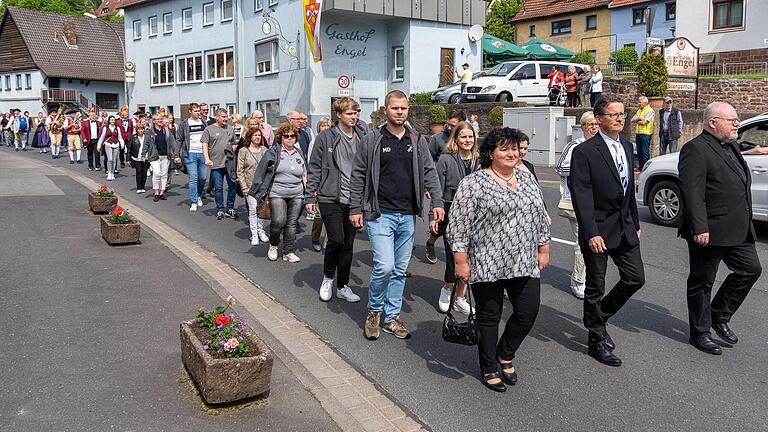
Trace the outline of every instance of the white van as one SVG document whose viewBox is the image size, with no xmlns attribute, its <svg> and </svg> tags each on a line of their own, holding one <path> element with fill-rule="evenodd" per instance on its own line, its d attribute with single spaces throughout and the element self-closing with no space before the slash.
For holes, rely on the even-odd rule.
<svg viewBox="0 0 768 432">
<path fill-rule="evenodd" d="M 578 73 L 586 69 L 587 65 L 564 62 L 540 60 L 533 61 L 518 61 L 501 63 L 484 73 L 484 75 L 475 79 L 468 84 L 463 95 L 466 102 L 501 102 L 508 101 L 525 102 L 532 105 L 549 105 L 548 94 L 548 80 L 547 76 L 551 71 L 553 66 L 557 66 L 560 71 L 567 75 L 568 66 L 574 66 Z"/>
</svg>

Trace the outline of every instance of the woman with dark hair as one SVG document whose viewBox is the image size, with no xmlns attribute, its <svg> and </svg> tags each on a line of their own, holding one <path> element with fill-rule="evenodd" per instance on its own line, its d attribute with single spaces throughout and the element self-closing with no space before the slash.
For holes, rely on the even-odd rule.
<svg viewBox="0 0 768 432">
<path fill-rule="evenodd" d="M 447 231 L 448 240 L 454 254 L 456 278 L 471 284 L 476 302 L 478 327 L 480 332 L 479 357 L 483 384 L 490 389 L 499 392 L 507 390 L 505 384 L 514 385 L 517 381 L 517 373 L 511 362 L 518 348 L 533 326 L 539 309 L 541 271 L 548 265 L 550 235 L 542 193 L 532 174 L 518 168 L 519 156 L 519 133 L 509 128 L 492 130 L 480 146 L 480 161 L 482 169 L 466 176 L 460 183 L 452 202 Z M 500 339 L 497 330 L 501 319 L 505 290 L 512 304 L 513 312 Z"/>
<path fill-rule="evenodd" d="M 129 163 L 135 168 L 136 184 L 136 193 L 140 194 L 145 192 L 146 183 L 149 164 L 142 155 L 152 139 L 153 138 L 145 134 L 145 126 L 138 123 L 134 129 L 136 134 L 132 136 L 131 140 L 128 146 L 128 151 Z"/>
<path fill-rule="evenodd" d="M 454 128 L 450 136 L 444 153 L 440 155 L 436 165 L 436 169 L 443 192 L 444 205 L 445 211 L 449 214 L 452 200 L 461 180 L 466 176 L 480 168 L 475 132 L 472 124 L 465 122 L 460 122 Z M 454 303 L 454 309 L 467 315 L 471 314 L 471 308 L 465 297 L 467 292 L 465 281 L 461 280 L 456 281 L 453 254 L 449 243 L 445 235 L 445 230 L 448 225 L 448 217 L 439 223 L 430 217 L 430 231 L 437 237 L 442 236 L 444 244 L 446 262 L 444 276 L 444 285 L 441 289 L 438 303 L 439 309 L 443 313 L 447 312 L 450 305 L 452 290 L 456 283 L 456 299 Z"/>
<path fill-rule="evenodd" d="M 107 180 L 111 181 L 115 179 L 114 174 L 115 174 L 119 157 L 118 153 L 125 145 L 119 129 L 116 124 L 116 120 L 114 116 L 110 115 L 107 120 L 107 123 L 103 129 L 97 144 L 97 152 L 102 152 L 102 145 L 106 154 L 107 162 L 104 169 L 107 171 Z"/>
<path fill-rule="evenodd" d="M 249 195 L 249 189 L 253 181 L 254 174 L 259 163 L 262 159 L 267 150 L 265 146 L 265 142 L 260 128 L 254 127 L 247 130 L 238 144 L 237 159 L 237 180 L 247 203 L 249 219 L 249 225 L 251 232 L 251 245 L 254 246 L 258 245 L 260 241 L 265 242 L 269 240 L 264 228 L 265 221 L 257 217 L 257 201 L 254 197 Z"/>
</svg>

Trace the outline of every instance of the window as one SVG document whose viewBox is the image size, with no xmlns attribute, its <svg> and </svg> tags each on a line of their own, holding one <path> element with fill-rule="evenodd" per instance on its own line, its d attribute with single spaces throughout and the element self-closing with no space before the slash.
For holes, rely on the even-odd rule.
<svg viewBox="0 0 768 432">
<path fill-rule="evenodd" d="M 571 19 L 566 19 L 568 20 L 554 21 L 551 24 L 551 34 L 553 35 L 566 34 L 571 33 Z"/>
<path fill-rule="evenodd" d="M 203 25 L 206 26 L 212 25 L 214 21 L 214 12 L 213 3 L 205 3 L 207 4 L 203 4 Z"/>
<path fill-rule="evenodd" d="M 174 76 L 173 59 L 164 59 L 160 60 L 151 60 L 151 86 L 166 85 L 174 84 Z"/>
<path fill-rule="evenodd" d="M 236 111 L 236 105 L 234 104 L 227 104 L 226 107 L 228 113 L 231 117 Z"/>
<path fill-rule="evenodd" d="M 202 63 L 202 55 L 198 54 L 180 57 L 177 57 L 177 83 L 183 83 L 198 82 L 202 81 L 202 74 L 203 70 Z"/>
<path fill-rule="evenodd" d="M 676 19 L 676 5 L 675 1 L 670 3 L 666 3 L 665 6 L 665 20 L 668 21 L 672 21 Z"/>
<path fill-rule="evenodd" d="M 713 12 L 713 24 L 712 26 L 713 30 L 736 28 L 739 28 L 743 26 L 743 0 L 712 0 Z"/>
<path fill-rule="evenodd" d="M 264 0 L 254 0 L 254 10 L 257 12 L 263 10 L 263 6 Z"/>
<path fill-rule="evenodd" d="M 264 121 L 275 127 L 279 126 L 281 122 L 280 109 L 280 100 L 270 100 L 268 101 L 256 102 L 257 109 L 261 111 L 265 115 Z"/>
<path fill-rule="evenodd" d="M 529 36 L 531 37 L 535 37 L 536 35 L 536 26 L 534 25 L 530 25 L 529 28 Z"/>
<path fill-rule="evenodd" d="M 234 77 L 234 73 L 233 50 L 226 50 L 215 52 L 207 53 L 206 58 L 207 69 L 206 80 L 229 79 Z"/>
<path fill-rule="evenodd" d="M 393 82 L 400 82 L 404 80 L 404 72 L 405 68 L 404 61 L 404 47 L 393 47 Z"/>
<path fill-rule="evenodd" d="M 25 89 L 31 89 L 32 87 L 32 83 L 31 74 L 25 74 Z"/>
<path fill-rule="evenodd" d="M 590 15 L 586 17 L 586 30 L 596 30 L 597 28 L 597 15 Z"/>
<path fill-rule="evenodd" d="M 142 35 L 141 28 L 141 20 L 137 20 L 133 21 L 133 40 L 137 40 L 141 39 Z"/>
<path fill-rule="evenodd" d="M 233 20 L 233 0 L 221 0 L 221 22 L 227 22 Z"/>
<path fill-rule="evenodd" d="M 634 8 L 636 9 L 632 9 L 632 25 L 634 26 L 641 25 L 645 24 L 645 8 Z"/>
<path fill-rule="evenodd" d="M 149 109 L 150 114 L 153 115 L 157 114 L 160 108 L 159 106 L 150 106 Z"/>
<path fill-rule="evenodd" d="M 209 114 L 211 117 L 215 117 L 216 110 L 218 110 L 219 106 L 218 104 L 209 104 Z"/>
<path fill-rule="evenodd" d="M 157 18 L 156 16 L 152 16 L 148 18 L 148 28 L 149 26 L 148 35 L 149 37 L 153 37 L 157 36 L 158 30 Z"/>
<path fill-rule="evenodd" d="M 163 33 L 166 34 L 172 33 L 173 28 L 172 13 L 167 13 L 163 15 Z"/>
<path fill-rule="evenodd" d="M 256 75 L 263 75 L 278 72 L 278 40 L 272 40 L 267 42 L 261 43 L 256 45 Z"/>
<path fill-rule="evenodd" d="M 513 79 L 520 80 L 527 79 L 536 80 L 536 71 L 535 64 L 530 63 L 523 66 L 513 75 Z"/>
<path fill-rule="evenodd" d="M 623 44 L 623 48 L 631 48 L 635 49 L 636 48 L 636 44 L 634 43 Z"/>
<path fill-rule="evenodd" d="M 16 90 L 21 90 L 22 88 L 22 77 L 20 74 L 16 74 Z"/>
<path fill-rule="evenodd" d="M 760 121 L 745 127 L 738 132 L 737 143 L 741 149 L 750 149 L 756 147 L 768 147 L 768 124 L 764 121 Z"/>
<path fill-rule="evenodd" d="M 191 8 L 187 8 L 182 10 L 182 30 L 188 30 L 192 29 L 193 25 L 192 16 L 192 10 Z"/>
<path fill-rule="evenodd" d="M 597 61 L 597 50 L 588 50 L 587 53 L 590 54 L 595 61 L 596 63 Z"/>
<path fill-rule="evenodd" d="M 269 0 L 269 4 L 270 6 L 274 6 L 278 4 L 278 0 Z"/>
<path fill-rule="evenodd" d="M 96 100 L 96 104 L 103 109 L 110 110 L 118 110 L 118 93 L 100 93 L 96 92 L 95 95 Z"/>
<path fill-rule="evenodd" d="M 11 89 L 11 79 L 10 75 L 6 75 L 5 78 L 5 89 L 6 91 L 10 91 Z"/>
</svg>

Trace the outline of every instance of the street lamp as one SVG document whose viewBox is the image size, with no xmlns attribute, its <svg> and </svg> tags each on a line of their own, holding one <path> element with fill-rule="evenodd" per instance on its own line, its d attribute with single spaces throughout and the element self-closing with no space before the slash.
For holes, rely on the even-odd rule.
<svg viewBox="0 0 768 432">
<path fill-rule="evenodd" d="M 105 24 L 116 36 L 117 40 L 121 47 L 124 63 L 126 60 L 125 44 L 122 41 L 121 37 L 117 32 L 112 26 L 105 22 Z M 125 105 L 129 107 L 128 85 L 124 75 L 123 79 L 124 85 L 124 97 Z M 99 20 L 98 17 L 91 13 L 86 12 L 82 14 L 87 18 Z M 122 66 L 125 68 L 125 65 Z"/>
<path fill-rule="evenodd" d="M 279 20 L 275 17 L 272 16 L 270 11 L 265 11 L 263 14 L 262 28 L 262 33 L 266 35 L 270 35 L 274 29 L 278 38 L 278 46 L 281 51 L 287 55 L 293 58 L 296 63 L 299 64 L 299 55 L 297 47 L 300 40 L 300 31 L 297 32 L 296 39 L 288 39 L 283 32 Z"/>
</svg>

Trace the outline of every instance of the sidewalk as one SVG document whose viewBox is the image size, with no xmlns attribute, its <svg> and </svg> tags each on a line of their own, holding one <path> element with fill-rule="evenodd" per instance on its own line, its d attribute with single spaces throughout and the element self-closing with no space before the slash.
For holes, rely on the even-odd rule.
<svg viewBox="0 0 768 432">
<path fill-rule="evenodd" d="M 267 303 L 271 300 L 247 280 L 232 281 L 236 272 L 166 226 L 145 213 L 122 201 L 142 222 L 142 244 L 112 248 L 101 240 L 98 219 L 87 210 L 87 189 L 81 180 L 38 162 L 6 153 L 0 156 L 0 245 L 0 258 L 5 264 L 1 304 L 8 326 L 2 337 L 3 388 L 0 392 L 0 423 L 6 431 L 102 431 L 106 430 L 171 431 L 245 430 L 252 431 L 316 431 L 363 430 L 354 410 L 368 409 L 367 418 L 373 418 L 364 398 L 357 395 L 353 386 L 336 384 L 338 398 L 347 400 L 337 404 L 324 389 L 337 374 L 327 374 L 326 384 L 316 378 L 319 361 L 335 361 L 331 350 L 283 308 Z M 199 397 L 194 395 L 180 360 L 178 322 L 194 317 L 198 307 L 213 308 L 230 292 L 241 301 L 237 308 L 276 352 L 270 397 L 246 408 L 213 416 L 204 410 Z M 270 332 L 285 336 L 300 335 L 289 348 L 300 349 L 308 342 L 313 348 L 296 357 L 261 325 L 267 317 L 267 307 L 283 320 L 270 326 Z M 339 358 L 340 373 L 354 378 L 358 388 L 375 388 Z M 419 430 L 419 425 L 400 412 L 401 430 Z M 366 430 L 399 430 L 394 423 L 365 422 L 377 426 Z M 397 407 L 376 391 L 371 393 L 384 406 Z M 191 260 L 184 254 L 196 254 L 201 259 Z"/>
</svg>

